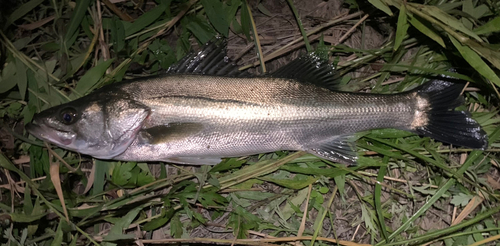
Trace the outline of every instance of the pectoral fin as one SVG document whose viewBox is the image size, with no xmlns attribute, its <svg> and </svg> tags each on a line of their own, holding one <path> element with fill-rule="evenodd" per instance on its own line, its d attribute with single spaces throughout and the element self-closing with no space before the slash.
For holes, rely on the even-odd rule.
<svg viewBox="0 0 500 246">
<path fill-rule="evenodd" d="M 310 146 L 307 151 L 308 152 L 315 155 L 328 160 L 345 164 L 350 165 L 355 165 L 357 162 L 357 154 L 355 150 L 355 136 L 342 136 L 326 143 L 323 143 L 316 146 Z"/>
<path fill-rule="evenodd" d="M 143 143 L 153 144 L 151 145 L 165 143 L 181 140 L 190 137 L 198 133 L 204 129 L 203 124 L 199 123 L 187 122 L 175 122 L 165 125 L 157 126 L 149 128 L 143 129 L 139 132 L 142 144 Z"/>
</svg>

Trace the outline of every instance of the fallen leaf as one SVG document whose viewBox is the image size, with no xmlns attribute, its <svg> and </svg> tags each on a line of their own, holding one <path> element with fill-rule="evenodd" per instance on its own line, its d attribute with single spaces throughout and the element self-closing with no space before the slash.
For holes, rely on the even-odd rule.
<svg viewBox="0 0 500 246">
<path fill-rule="evenodd" d="M 19 25 L 17 26 L 19 27 L 26 30 L 33 30 L 42 26 L 53 20 L 54 20 L 55 16 L 50 16 L 48 17 L 43 19 L 29 24 Z"/>
<path fill-rule="evenodd" d="M 487 181 L 494 190 L 500 190 L 500 182 L 499 182 L 490 175 L 488 174 L 486 174 L 487 178 Z"/>
</svg>

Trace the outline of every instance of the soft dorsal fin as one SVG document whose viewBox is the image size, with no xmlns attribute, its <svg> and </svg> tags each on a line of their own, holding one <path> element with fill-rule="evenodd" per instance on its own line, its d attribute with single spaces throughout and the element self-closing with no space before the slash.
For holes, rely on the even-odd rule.
<svg viewBox="0 0 500 246">
<path fill-rule="evenodd" d="M 336 71 L 333 65 L 329 64 L 327 60 L 321 58 L 314 53 L 310 53 L 310 54 L 302 56 L 294 60 L 271 74 L 271 77 L 292 79 L 296 80 L 300 82 L 313 84 L 322 87 L 327 88 L 331 90 L 338 90 L 338 84 L 340 80 L 336 76 Z"/>
<path fill-rule="evenodd" d="M 226 50 L 226 40 L 222 38 L 215 38 L 214 40 L 207 43 L 201 51 L 197 52 L 191 52 L 176 63 L 169 67 L 166 73 L 197 74 L 210 75 L 234 77 L 247 77 L 250 75 L 245 72 L 239 71 L 238 67 L 227 57 Z"/>
</svg>

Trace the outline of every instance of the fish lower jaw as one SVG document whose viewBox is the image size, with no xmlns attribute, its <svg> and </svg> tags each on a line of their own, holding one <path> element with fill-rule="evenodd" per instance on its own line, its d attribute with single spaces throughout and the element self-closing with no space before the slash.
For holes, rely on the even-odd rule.
<svg viewBox="0 0 500 246">
<path fill-rule="evenodd" d="M 39 125 L 35 123 L 31 123 L 26 126 L 27 131 L 31 134 L 44 141 L 49 142 L 62 147 L 66 149 L 68 145 L 71 145 L 76 135 L 76 134 L 68 131 L 56 130 L 43 125 Z"/>
</svg>

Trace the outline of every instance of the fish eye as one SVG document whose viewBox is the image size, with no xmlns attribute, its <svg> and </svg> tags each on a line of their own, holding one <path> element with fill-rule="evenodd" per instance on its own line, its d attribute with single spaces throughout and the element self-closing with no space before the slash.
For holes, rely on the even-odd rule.
<svg viewBox="0 0 500 246">
<path fill-rule="evenodd" d="M 66 108 L 62 110 L 61 111 L 60 116 L 62 123 L 66 124 L 67 125 L 74 123 L 76 120 L 78 115 L 77 114 L 76 110 L 73 108 Z"/>
</svg>

